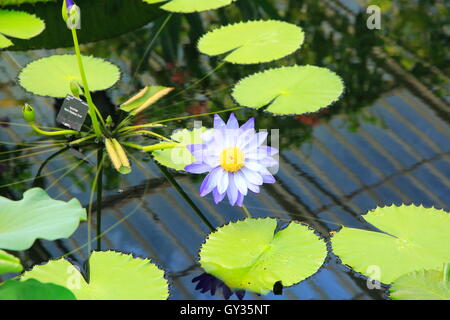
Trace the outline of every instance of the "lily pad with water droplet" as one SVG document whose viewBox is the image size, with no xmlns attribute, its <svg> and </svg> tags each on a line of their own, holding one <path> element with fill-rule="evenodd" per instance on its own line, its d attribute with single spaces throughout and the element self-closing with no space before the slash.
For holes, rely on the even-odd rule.
<svg viewBox="0 0 450 320">
<path fill-rule="evenodd" d="M 315 112 L 328 106 L 339 99 L 344 90 L 344 86 L 340 77 L 333 72 L 325 68 L 308 65 L 306 66 L 295 66 L 272 69 L 252 75 L 243 79 L 234 87 L 232 95 L 237 102 L 242 106 L 249 107 L 257 109 L 268 105 L 266 111 L 280 115 L 299 114 Z"/>
<path fill-rule="evenodd" d="M 165 2 L 169 2 L 161 6 L 162 9 L 173 12 L 188 13 L 205 11 L 215 9 L 226 6 L 237 0 L 143 0 L 146 2 L 151 4 Z"/>
<path fill-rule="evenodd" d="M 224 61 L 241 64 L 250 64 L 267 62 L 282 58 L 296 51 L 302 44 L 304 40 L 304 34 L 301 28 L 293 24 L 281 21 L 268 20 L 266 21 L 256 21 L 242 22 L 225 26 L 207 33 L 200 40 L 198 44 L 198 49 L 203 53 L 212 56 L 226 54 Z"/>
<path fill-rule="evenodd" d="M 450 300 L 450 281 L 445 279 L 444 278 L 444 272 L 433 270 L 423 270 L 410 273 L 402 276 L 393 282 L 393 283 L 389 290 L 390 292 L 390 298 L 397 300 Z"/>
<path fill-rule="evenodd" d="M 0 274 L 13 273 L 22 272 L 23 268 L 20 262 L 20 259 L 2 250 L 0 250 Z"/>
<path fill-rule="evenodd" d="M 8 10 L 0 9 L 0 48 L 5 48 L 10 46 L 14 43 L 6 37 L 22 39 L 28 39 L 33 37 L 41 33 L 45 28 L 45 23 L 40 19 L 34 15 L 25 12 L 13 10 Z"/>
<path fill-rule="evenodd" d="M 288 227 L 275 233 L 277 225 L 277 220 L 272 218 L 258 219 L 251 218 L 226 225 L 209 235 L 200 252 L 200 264 L 206 271 L 223 281 L 232 289 L 243 289 L 263 294 L 270 292 L 279 280 L 283 286 L 291 286 L 313 275 L 322 265 L 327 255 L 326 245 L 311 229 L 298 223 L 291 222 Z"/>
<path fill-rule="evenodd" d="M 11 250 L 25 250 L 31 247 L 33 243 L 36 239 L 54 240 L 69 237 L 75 232 L 81 221 L 86 219 L 86 211 L 81 205 L 79 201 L 75 198 L 67 202 L 53 199 L 41 188 L 34 188 L 25 192 L 22 200 L 14 201 L 0 196 L 0 248 Z"/>
<path fill-rule="evenodd" d="M 364 219 L 385 233 L 343 227 L 332 239 L 333 250 L 343 263 L 349 266 L 358 272 L 385 283 L 390 283 L 406 273 L 427 269 L 434 270 L 440 270 L 443 264 L 450 261 L 450 214 L 442 210 L 411 205 L 404 205 L 400 206 L 379 207 L 365 215 Z M 379 270 L 377 279 L 369 270 L 373 272 L 375 268 Z"/>
<path fill-rule="evenodd" d="M 180 147 L 168 149 L 153 151 L 152 154 L 155 160 L 161 164 L 165 166 L 179 171 L 183 171 L 186 166 L 192 163 L 195 159 L 192 155 L 190 151 L 186 147 L 186 145 L 193 144 L 199 144 L 204 143 L 200 135 L 207 129 L 203 127 L 201 128 L 195 128 L 192 130 L 185 129 L 176 131 L 171 137 L 172 140 L 181 143 Z"/>
<path fill-rule="evenodd" d="M 71 54 L 64 55 L 55 55 L 36 60 L 24 67 L 19 75 L 19 79 L 20 85 L 29 91 L 37 95 L 63 98 L 67 95 L 71 94 L 70 85 L 75 79 L 81 86 L 82 82 L 80 75 L 76 56 Z M 120 71 L 118 67 L 111 63 L 102 59 L 89 56 L 83 56 L 82 59 L 90 91 L 105 90 L 116 84 L 120 77 Z"/>
<path fill-rule="evenodd" d="M 147 259 L 135 258 L 131 255 L 110 251 L 93 252 L 90 258 L 90 280 L 89 285 L 84 279 L 82 275 L 77 268 L 65 259 L 53 260 L 44 265 L 36 266 L 30 271 L 25 272 L 21 280 L 35 279 L 43 283 L 53 283 L 65 287 L 72 291 L 78 300 L 163 300 L 167 299 L 169 294 L 168 287 L 168 283 L 164 277 L 164 272 Z"/>
</svg>

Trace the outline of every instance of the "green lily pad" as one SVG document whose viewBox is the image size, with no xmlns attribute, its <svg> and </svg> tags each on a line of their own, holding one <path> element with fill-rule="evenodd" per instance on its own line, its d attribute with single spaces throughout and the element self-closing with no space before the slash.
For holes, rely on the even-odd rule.
<svg viewBox="0 0 450 320">
<path fill-rule="evenodd" d="M 71 81 L 76 80 L 79 84 L 83 84 L 80 75 L 76 56 L 71 54 L 65 55 L 55 55 L 36 60 L 24 67 L 19 75 L 19 79 L 20 85 L 29 91 L 37 95 L 63 98 L 67 95 L 71 94 L 70 85 Z M 120 71 L 118 67 L 111 63 L 101 59 L 83 55 L 82 59 L 90 91 L 105 90 L 116 84 L 120 77 Z"/>
<path fill-rule="evenodd" d="M 150 4 L 165 2 L 170 1 L 162 6 L 160 7 L 167 11 L 184 13 L 188 13 L 205 11 L 215 9 L 226 6 L 237 0 L 143 0 Z"/>
<path fill-rule="evenodd" d="M 308 65 L 306 66 L 295 66 L 272 69 L 252 75 L 241 80 L 234 88 L 232 94 L 234 98 L 240 105 L 257 109 L 268 105 L 267 111 L 272 113 L 281 115 L 309 113 L 318 111 L 320 109 L 328 106 L 339 99 L 344 90 L 344 86 L 340 77 L 333 72 L 325 68 Z"/>
<path fill-rule="evenodd" d="M 51 199 L 46 192 L 40 188 L 34 188 L 25 192 L 21 201 L 14 201 L 0 196 L 0 248 L 11 250 L 25 250 L 31 247 L 33 243 L 36 239 L 56 240 L 57 239 L 70 237 L 76 230 L 81 220 L 86 220 L 86 212 L 77 199 L 73 199 L 68 202 Z"/>
<path fill-rule="evenodd" d="M 143 111 L 151 105 L 172 91 L 175 88 L 171 88 L 162 86 L 146 86 L 137 94 L 122 104 L 119 108 L 134 115 Z"/>
<path fill-rule="evenodd" d="M 443 264 L 450 261 L 450 214 L 442 210 L 411 205 L 403 205 L 401 206 L 379 207 L 369 212 L 364 217 L 367 221 L 385 233 L 369 231 L 344 227 L 332 238 L 333 250 L 341 259 L 343 263 L 348 265 L 358 272 L 370 277 L 368 267 L 378 267 L 380 271 L 380 279 L 374 279 L 389 284 L 404 274 L 425 269 L 440 270 Z"/>
<path fill-rule="evenodd" d="M 450 281 L 444 281 L 444 274 L 442 271 L 430 270 L 423 270 L 410 273 L 402 276 L 394 281 L 390 289 L 390 297 L 395 300 L 450 300 Z"/>
<path fill-rule="evenodd" d="M 0 250 L 0 274 L 13 273 L 22 272 L 23 268 L 20 262 L 20 259 L 2 250 Z"/>
<path fill-rule="evenodd" d="M 90 258 L 90 284 L 86 283 L 83 277 L 76 267 L 66 260 L 62 259 L 51 261 L 44 265 L 34 267 L 31 271 L 25 272 L 21 280 L 35 279 L 44 283 L 53 283 L 70 289 L 75 295 L 78 300 L 164 300 L 168 298 L 168 283 L 164 277 L 164 272 L 147 259 L 135 258 L 131 255 L 110 251 L 93 252 Z"/>
<path fill-rule="evenodd" d="M 33 37 L 41 33 L 45 28 L 45 22 L 33 15 L 25 12 L 12 10 L 6 10 L 0 9 L 0 48 L 8 47 L 13 44 L 10 40 L 4 36 L 8 36 L 13 38 L 24 39 L 28 39 Z"/>
<path fill-rule="evenodd" d="M 26 281 L 9 280 L 0 286 L 0 300 L 76 300 L 74 294 L 69 290 L 61 286 L 50 283 L 42 283 L 34 279 L 30 279 Z"/>
<path fill-rule="evenodd" d="M 200 40 L 198 44 L 198 49 L 203 53 L 212 56 L 223 54 L 227 54 L 224 60 L 228 62 L 243 64 L 252 64 L 272 61 L 286 56 L 299 49 L 304 40 L 304 34 L 301 28 L 293 24 L 281 21 L 269 20 L 265 21 L 256 21 L 242 22 L 225 26 L 207 33 Z"/>
<path fill-rule="evenodd" d="M 165 166 L 176 170 L 181 171 L 188 165 L 194 162 L 195 158 L 193 157 L 191 153 L 186 147 L 186 145 L 193 144 L 202 144 L 203 142 L 201 134 L 207 129 L 203 127 L 201 128 L 195 128 L 192 130 L 185 129 L 176 131 L 171 137 L 172 140 L 183 144 L 179 147 L 168 149 L 152 151 L 153 158 L 161 164 Z"/>
<path fill-rule="evenodd" d="M 232 223 L 220 228 L 215 232 L 209 235 L 200 252 L 200 264 L 206 271 L 225 282 L 232 289 L 243 289 L 263 294 L 270 292 L 276 282 L 281 281 L 284 286 L 291 286 L 313 275 L 322 265 L 327 255 L 326 244 L 320 239 L 306 226 L 293 222 L 286 228 L 276 233 L 277 220 L 272 218 L 258 219 L 251 219 Z"/>
</svg>

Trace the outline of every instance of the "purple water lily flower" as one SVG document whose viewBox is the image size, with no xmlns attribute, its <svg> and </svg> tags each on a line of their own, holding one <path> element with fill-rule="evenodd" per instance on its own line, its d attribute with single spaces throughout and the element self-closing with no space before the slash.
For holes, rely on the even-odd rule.
<svg viewBox="0 0 450 320">
<path fill-rule="evenodd" d="M 207 130 L 202 134 L 203 144 L 192 144 L 187 146 L 188 150 L 192 153 L 195 159 L 194 163 L 184 167 L 187 172 L 198 174 L 209 172 L 200 187 L 200 196 L 204 196 L 212 192 L 216 203 L 222 201 L 227 195 L 231 205 L 242 206 L 244 197 L 248 194 L 249 190 L 258 194 L 263 183 L 274 183 L 275 179 L 268 169 L 279 164 L 272 156 L 278 153 L 277 149 L 263 145 L 267 137 L 267 132 L 256 133 L 254 127 L 254 118 L 249 119 L 245 124 L 240 127 L 235 116 L 231 114 L 226 124 L 216 113 L 214 120 L 214 129 Z"/>
</svg>

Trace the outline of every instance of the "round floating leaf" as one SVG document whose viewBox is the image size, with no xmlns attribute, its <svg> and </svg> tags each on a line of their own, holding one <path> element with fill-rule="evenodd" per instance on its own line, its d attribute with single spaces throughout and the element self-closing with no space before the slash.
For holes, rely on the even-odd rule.
<svg viewBox="0 0 450 320">
<path fill-rule="evenodd" d="M 376 208 L 364 216 L 367 221 L 386 233 L 369 231 L 344 227 L 332 238 L 334 252 L 340 257 L 343 263 L 348 265 L 358 272 L 370 276 L 368 271 L 376 267 L 380 269 L 380 279 L 374 279 L 386 283 L 390 283 L 402 275 L 414 271 L 425 269 L 441 270 L 443 264 L 450 261 L 450 214 L 433 208 L 429 209 L 419 206 L 409 205 Z"/>
<path fill-rule="evenodd" d="M 77 199 L 73 199 L 68 202 L 51 199 L 46 192 L 40 188 L 34 188 L 25 192 L 21 201 L 14 201 L 0 196 L 0 248 L 11 250 L 24 250 L 30 248 L 36 239 L 56 240 L 57 239 L 70 237 L 76 230 L 81 220 L 86 220 L 86 212 Z"/>
<path fill-rule="evenodd" d="M 30 279 L 26 281 L 9 280 L 0 286 L 0 300 L 76 300 L 74 294 L 69 290 L 61 286 L 49 283 L 44 284 L 34 279 Z"/>
<path fill-rule="evenodd" d="M 248 290 L 259 293 L 265 294 L 272 290 L 275 283 L 281 281 L 284 286 L 290 286 L 299 282 L 312 275 L 321 267 L 327 254 L 326 245 L 306 226 L 293 222 L 286 228 L 276 233 L 277 220 L 269 217 L 264 219 L 248 219 L 227 225 L 210 234 L 200 252 L 200 262 L 205 271 L 224 281 L 230 288 Z"/>
<path fill-rule="evenodd" d="M 58 97 L 62 98 L 71 93 L 70 87 L 70 83 L 74 80 L 81 84 L 82 82 L 78 67 L 77 60 L 75 55 L 68 54 L 66 55 L 55 55 L 37 60 L 33 61 L 24 68 L 19 75 L 20 84 L 27 90 L 35 94 L 45 96 Z M 118 67 L 111 63 L 101 59 L 83 55 L 82 59 L 88 82 L 90 91 L 104 90 L 109 88 L 115 84 L 120 78 L 120 72 Z"/>
<path fill-rule="evenodd" d="M 396 280 L 394 282 L 389 290 L 391 298 L 397 300 L 450 300 L 450 281 L 444 281 L 444 274 L 442 271 L 428 270 L 423 270 L 410 273 L 402 276 Z"/>
<path fill-rule="evenodd" d="M 0 0 L 0 6 L 14 5 L 18 5 L 28 3 L 46 2 L 54 2 L 57 0 Z"/>
<path fill-rule="evenodd" d="M 215 9 L 226 6 L 237 0 L 170 0 L 168 3 L 161 6 L 162 9 L 173 12 L 178 12 L 187 13 L 198 12 Z M 169 0 L 144 0 L 146 2 L 150 4 L 165 2 Z"/>
<path fill-rule="evenodd" d="M 5 39 L 4 35 L 5 36 L 22 39 L 28 39 L 33 37 L 41 33 L 45 28 L 45 23 L 34 15 L 25 12 L 12 10 L 6 10 L 0 9 L 0 48 L 4 48 L 9 46 L 13 43 L 9 39 Z"/>
<path fill-rule="evenodd" d="M 13 256 L 2 250 L 0 250 L 0 276 L 1 274 L 10 273 L 14 273 L 21 272 L 23 269 L 19 259 L 17 257 Z"/>
<path fill-rule="evenodd" d="M 152 152 L 154 159 L 164 166 L 177 170 L 181 171 L 188 165 L 192 163 L 195 159 L 192 155 L 190 151 L 186 147 L 186 145 L 193 144 L 199 144 L 204 143 L 200 135 L 207 129 L 203 127 L 201 128 L 195 128 L 192 130 L 185 129 L 179 130 L 172 135 L 171 138 L 174 141 L 182 143 L 181 147 L 171 148 L 172 149 L 157 150 Z"/>
<path fill-rule="evenodd" d="M 223 54 L 227 54 L 224 60 L 229 62 L 243 64 L 249 64 L 267 62 L 285 57 L 298 49 L 302 44 L 304 40 L 304 34 L 301 28 L 293 24 L 280 21 L 269 20 L 267 21 L 255 21 L 243 22 L 222 27 L 212 31 L 203 36 L 198 43 L 198 47 L 201 52 L 213 56 Z"/>
<path fill-rule="evenodd" d="M 343 83 L 340 77 L 333 72 L 325 68 L 308 65 L 306 66 L 295 66 L 272 69 L 259 73 L 250 76 L 241 80 L 235 87 L 233 91 L 233 97 L 240 105 L 253 108 L 259 108 L 268 105 L 267 110 L 272 113 L 281 115 L 296 114 L 300 114 L 319 111 L 318 110 L 328 106 L 339 99 L 344 89 Z"/>
<path fill-rule="evenodd" d="M 88 284 L 76 267 L 66 260 L 62 259 L 51 261 L 44 265 L 34 267 L 31 271 L 25 272 L 21 280 L 35 279 L 44 283 L 53 283 L 70 289 L 75 295 L 78 300 L 163 300 L 168 298 L 168 282 L 165 280 L 163 271 L 146 259 L 134 258 L 130 255 L 120 253 L 111 251 L 93 252 L 90 258 L 90 283 Z"/>
</svg>

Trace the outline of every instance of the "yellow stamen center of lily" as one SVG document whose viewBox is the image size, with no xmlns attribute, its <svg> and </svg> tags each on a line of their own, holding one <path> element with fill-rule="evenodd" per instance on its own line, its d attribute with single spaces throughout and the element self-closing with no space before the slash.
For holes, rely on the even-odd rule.
<svg viewBox="0 0 450 320">
<path fill-rule="evenodd" d="M 235 172 L 242 168 L 243 167 L 245 163 L 244 154 L 239 148 L 235 147 L 230 147 L 223 150 L 220 155 L 220 164 L 223 169 L 229 172 Z"/>
</svg>

